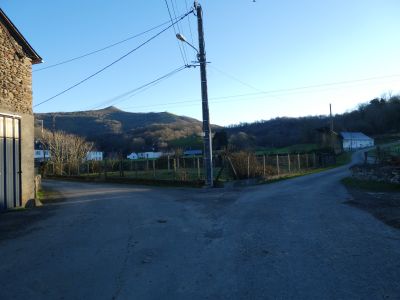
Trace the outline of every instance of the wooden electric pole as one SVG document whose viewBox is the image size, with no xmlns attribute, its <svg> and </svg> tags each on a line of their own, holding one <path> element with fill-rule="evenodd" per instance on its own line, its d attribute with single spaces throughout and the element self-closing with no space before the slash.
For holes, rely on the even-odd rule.
<svg viewBox="0 0 400 300">
<path fill-rule="evenodd" d="M 195 1 L 194 3 L 197 15 L 198 27 L 199 51 L 198 57 L 200 66 L 201 83 L 202 103 L 203 126 L 204 142 L 204 165 L 206 177 L 205 180 L 205 184 L 209 187 L 213 187 L 213 174 L 212 151 L 212 144 L 209 113 L 208 100 L 207 80 L 206 71 L 206 59 L 205 48 L 204 35 L 203 24 L 202 9 L 200 5 Z"/>
</svg>

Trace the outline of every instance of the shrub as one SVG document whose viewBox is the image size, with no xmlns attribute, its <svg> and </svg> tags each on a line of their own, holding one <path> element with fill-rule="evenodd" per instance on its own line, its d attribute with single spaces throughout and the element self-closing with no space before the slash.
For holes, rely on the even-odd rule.
<svg viewBox="0 0 400 300">
<path fill-rule="evenodd" d="M 251 178 L 262 177 L 264 176 L 264 170 L 263 163 L 255 154 L 243 151 L 230 154 L 229 157 L 231 161 L 236 173 L 236 177 L 239 179 Z M 269 166 L 266 166 L 265 171 L 265 176 L 269 176 L 275 174 L 275 170 Z"/>
</svg>

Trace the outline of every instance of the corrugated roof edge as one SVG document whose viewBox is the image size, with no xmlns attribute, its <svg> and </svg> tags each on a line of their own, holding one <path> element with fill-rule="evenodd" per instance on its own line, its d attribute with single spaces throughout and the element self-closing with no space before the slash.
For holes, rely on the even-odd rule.
<svg viewBox="0 0 400 300">
<path fill-rule="evenodd" d="M 361 132 L 340 132 L 340 135 L 345 139 L 366 139 L 373 140 L 373 138 L 369 137 L 363 133 Z"/>
</svg>

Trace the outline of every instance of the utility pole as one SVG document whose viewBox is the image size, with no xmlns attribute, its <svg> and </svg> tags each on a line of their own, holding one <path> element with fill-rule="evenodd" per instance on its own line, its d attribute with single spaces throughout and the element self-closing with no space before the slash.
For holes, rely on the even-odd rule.
<svg viewBox="0 0 400 300">
<path fill-rule="evenodd" d="M 200 5 L 196 0 L 194 3 L 197 15 L 198 27 L 199 51 L 198 56 L 200 67 L 201 82 L 202 104 L 203 125 L 204 143 L 204 165 L 206 177 L 205 182 L 208 187 L 213 187 L 213 174 L 212 151 L 212 144 L 209 113 L 208 100 L 207 82 L 206 69 L 206 58 L 204 36 L 203 24 L 202 9 Z"/>
<path fill-rule="evenodd" d="M 330 131 L 333 132 L 333 122 L 332 109 L 331 104 L 329 104 L 330 110 Z"/>
</svg>

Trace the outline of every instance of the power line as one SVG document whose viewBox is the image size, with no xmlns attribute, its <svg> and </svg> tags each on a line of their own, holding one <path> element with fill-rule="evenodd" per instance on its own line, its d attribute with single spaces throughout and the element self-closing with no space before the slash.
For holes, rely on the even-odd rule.
<svg viewBox="0 0 400 300">
<path fill-rule="evenodd" d="M 210 97 L 209 100 L 223 100 L 221 101 L 210 101 L 213 103 L 221 103 L 227 101 L 235 101 L 230 99 L 234 98 L 241 98 L 246 97 L 245 101 L 248 100 L 248 97 L 255 97 L 256 100 L 261 96 L 266 95 L 271 97 L 270 93 L 271 94 L 296 91 L 300 90 L 304 90 L 322 87 L 326 87 L 346 84 L 363 82 L 377 80 L 391 78 L 400 77 L 400 74 L 395 74 L 393 75 L 389 75 L 377 77 L 373 77 L 361 79 L 336 82 L 314 85 L 304 86 L 292 88 L 271 90 L 267 91 L 252 93 L 247 93 L 232 95 L 216 97 Z M 196 99 L 192 100 L 186 100 L 174 102 L 169 102 L 162 106 L 169 105 L 180 105 L 188 103 L 197 103 L 201 101 L 201 99 Z M 126 107 L 127 109 L 138 108 L 156 107 L 161 105 L 148 105 L 146 106 L 138 106 Z M 243 101 L 245 99 L 236 99 L 236 101 Z"/>
<path fill-rule="evenodd" d="M 123 43 L 143 35 L 161 27 L 171 22 L 172 21 L 167 21 L 161 24 L 160 24 L 142 32 L 129 37 L 117 42 L 104 47 L 78 56 L 76 57 L 65 60 L 45 67 L 39 69 L 33 70 L 33 72 L 37 72 L 48 69 L 75 61 L 86 57 L 103 51 Z M 176 20 L 177 18 L 173 19 Z"/>
<path fill-rule="evenodd" d="M 171 1 L 171 5 L 175 19 L 176 17 L 176 12 L 177 12 L 179 7 L 178 6 L 176 2 L 176 0 L 169 0 Z M 186 43 L 180 43 L 182 46 L 183 51 L 187 64 L 188 62 L 188 60 L 186 50 Z M 177 24 L 178 32 L 184 34 L 180 25 L 181 24 Z"/>
<path fill-rule="evenodd" d="M 194 40 L 191 26 L 190 19 L 191 18 L 186 19 L 188 20 L 189 29 L 191 40 L 191 44 L 194 44 Z M 189 10 L 189 6 L 188 5 L 187 0 L 185 0 L 186 9 L 187 11 Z"/>
<path fill-rule="evenodd" d="M 263 93 L 264 91 L 239 79 L 234 76 L 223 71 L 216 67 L 212 64 L 209 64 L 209 67 L 215 70 L 221 74 L 242 84 L 243 85 L 248 87 L 259 92 L 261 92 Z"/>
<path fill-rule="evenodd" d="M 240 83 L 245 86 L 259 92 L 264 93 L 265 91 L 258 88 L 250 84 L 245 82 L 230 74 L 219 69 L 214 65 L 210 64 L 209 66 L 221 74 L 235 81 Z M 277 96 L 273 95 L 269 96 L 277 99 L 282 100 L 284 100 L 283 99 Z"/>
<path fill-rule="evenodd" d="M 168 2 L 168 0 L 164 0 L 166 5 L 171 22 L 173 25 L 173 29 L 176 36 L 177 32 L 173 23 L 173 19 L 172 16 Z M 183 62 L 185 65 L 188 64 L 186 59 L 185 58 L 183 51 L 181 47 L 182 47 L 181 43 L 177 40 L 176 40 L 178 44 L 179 49 Z"/>
<path fill-rule="evenodd" d="M 140 92 L 144 91 L 153 86 L 168 78 L 185 69 L 189 66 L 185 65 L 178 68 L 147 83 L 138 87 L 123 93 L 119 95 L 108 100 L 104 101 L 100 104 L 91 109 L 93 109 L 93 110 L 105 105 L 112 105 L 123 102 L 129 99 Z M 126 97 L 129 97 L 126 99 L 122 99 Z"/>
<path fill-rule="evenodd" d="M 101 69 L 80 81 L 66 89 L 51 97 L 33 106 L 34 107 L 36 107 L 49 101 L 61 95 L 78 86 L 99 74 L 120 61 L 128 56 L 148 43 L 172 27 L 193 12 L 194 11 L 189 11 L 182 16 L 177 20 L 144 42 L 119 58 L 115 60 Z"/>
</svg>

